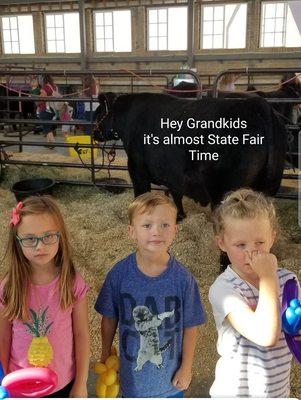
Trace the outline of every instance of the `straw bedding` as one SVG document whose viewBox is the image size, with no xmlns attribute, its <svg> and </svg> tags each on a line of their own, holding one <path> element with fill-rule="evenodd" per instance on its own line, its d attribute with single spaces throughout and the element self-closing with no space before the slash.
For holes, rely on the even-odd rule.
<svg viewBox="0 0 301 400">
<path fill-rule="evenodd" d="M 63 211 L 70 234 L 75 264 L 91 287 L 88 297 L 92 353 L 91 361 L 98 360 L 100 353 L 100 318 L 93 308 L 96 297 L 107 273 L 114 264 L 134 250 L 134 245 L 126 234 L 127 226 L 127 208 L 133 197 L 133 191 L 129 190 L 117 195 L 95 187 L 74 186 L 56 186 L 54 194 Z M 208 289 L 219 273 L 218 259 L 220 254 L 212 242 L 212 226 L 210 222 L 210 209 L 201 207 L 185 197 L 184 204 L 187 217 L 180 225 L 177 237 L 172 247 L 172 252 L 197 278 L 208 315 L 208 323 L 201 328 L 194 363 L 194 377 L 186 397 L 208 397 L 208 392 L 214 377 L 214 369 L 217 358 L 216 347 L 216 333 L 208 297 Z M 7 232 L 7 228 L 10 211 L 15 204 L 15 198 L 8 188 L 18 180 L 35 176 L 44 176 L 63 179 L 89 179 L 89 172 L 85 170 L 27 167 L 18 168 L 10 165 L 5 172 L 0 188 L 0 254 L 4 254 Z M 290 200 L 276 200 L 282 230 L 278 241 L 273 250 L 277 256 L 280 265 L 295 272 L 301 281 L 301 231 L 297 223 L 297 202 Z M 301 379 L 300 368 L 295 363 L 292 373 L 292 397 L 301 397 Z M 29 159 L 54 161 L 53 155 L 23 154 L 14 155 L 14 159 Z M 114 172 L 113 176 L 128 179 L 127 172 Z M 57 155 L 55 161 L 70 161 L 69 157 Z M 108 176 L 106 171 L 96 175 L 100 178 Z M 126 160 L 121 158 L 117 163 L 125 166 Z M 0 272 L 4 272 L 5 262 L 0 267 Z M 95 395 L 91 385 L 90 396 Z"/>
</svg>

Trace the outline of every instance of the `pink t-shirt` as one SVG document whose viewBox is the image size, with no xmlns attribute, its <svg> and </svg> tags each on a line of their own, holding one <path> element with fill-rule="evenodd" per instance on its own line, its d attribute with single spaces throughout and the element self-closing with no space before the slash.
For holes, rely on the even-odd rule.
<svg viewBox="0 0 301 400">
<path fill-rule="evenodd" d="M 30 284 L 29 305 L 29 309 L 33 310 L 41 319 L 42 313 L 47 309 L 45 313 L 45 325 L 51 324 L 49 331 L 46 335 L 52 346 L 54 358 L 48 367 L 55 371 L 58 376 L 58 385 L 52 392 L 56 392 L 64 387 L 75 378 L 75 355 L 73 334 L 72 321 L 72 314 L 73 306 L 66 310 L 62 310 L 59 303 L 60 302 L 58 285 L 59 283 L 59 275 L 50 284 L 44 285 L 36 285 Z M 23 368 L 32 367 L 28 362 L 27 353 L 32 341 L 33 335 L 30 331 L 29 327 L 19 320 L 14 320 L 12 326 L 12 339 L 9 366 L 10 372 Z M 89 288 L 79 273 L 76 273 L 74 288 L 74 293 L 77 303 L 84 299 Z M 4 283 L 0 283 L 0 299 L 2 296 Z M 4 307 L 0 301 L 0 308 Z M 33 321 L 27 322 L 32 325 Z"/>
</svg>

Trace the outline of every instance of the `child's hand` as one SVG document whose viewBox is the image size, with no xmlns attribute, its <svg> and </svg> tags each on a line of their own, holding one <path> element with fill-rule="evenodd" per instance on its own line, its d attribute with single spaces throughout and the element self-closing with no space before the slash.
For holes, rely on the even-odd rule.
<svg viewBox="0 0 301 400">
<path fill-rule="evenodd" d="M 263 252 L 253 251 L 251 255 L 249 252 L 246 252 L 245 258 L 247 263 L 249 263 L 251 267 L 257 275 L 261 278 L 268 276 L 276 275 L 276 273 L 278 265 L 276 256 L 270 253 Z"/>
<path fill-rule="evenodd" d="M 180 391 L 186 390 L 189 387 L 192 377 L 191 369 L 189 367 L 188 369 L 186 368 L 180 367 L 175 374 L 173 380 L 172 379 L 172 384 Z"/>
<path fill-rule="evenodd" d="M 100 361 L 101 363 L 105 363 L 105 362 L 110 355 L 111 355 L 111 351 L 110 349 L 106 350 L 104 347 L 102 350 Z"/>
<path fill-rule="evenodd" d="M 72 398 L 86 398 L 88 397 L 87 386 L 86 384 L 79 384 L 75 381 L 70 392 L 69 397 Z"/>
</svg>

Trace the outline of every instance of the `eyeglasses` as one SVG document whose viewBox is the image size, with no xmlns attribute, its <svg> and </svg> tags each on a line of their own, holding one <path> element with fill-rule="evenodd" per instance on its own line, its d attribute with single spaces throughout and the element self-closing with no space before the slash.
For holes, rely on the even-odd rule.
<svg viewBox="0 0 301 400">
<path fill-rule="evenodd" d="M 58 231 L 57 233 L 52 233 L 46 234 L 40 237 L 36 237 L 36 236 L 21 238 L 18 236 L 16 236 L 18 241 L 20 242 L 23 247 L 29 248 L 33 248 L 37 247 L 39 241 L 40 241 L 45 245 L 52 245 L 58 242 L 59 239 L 61 235 Z"/>
</svg>

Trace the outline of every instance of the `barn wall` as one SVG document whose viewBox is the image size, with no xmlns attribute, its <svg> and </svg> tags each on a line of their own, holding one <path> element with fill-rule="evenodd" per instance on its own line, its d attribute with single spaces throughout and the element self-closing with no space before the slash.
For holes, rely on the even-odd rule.
<svg viewBox="0 0 301 400">
<path fill-rule="evenodd" d="M 186 0 L 130 0 L 126 1 L 85 1 L 85 14 L 87 45 L 86 64 L 87 69 L 97 70 L 110 69 L 156 69 L 160 68 L 177 69 L 187 66 L 188 56 L 186 51 L 171 52 L 163 51 L 150 52 L 146 50 L 146 16 L 147 6 L 166 5 L 176 4 L 180 5 L 187 4 Z M 261 67 L 265 68 L 276 67 L 301 67 L 301 48 L 278 48 L 268 49 L 259 47 L 260 8 L 261 0 L 248 0 L 247 48 L 239 50 L 203 50 L 199 48 L 200 36 L 200 15 L 201 5 L 207 3 L 203 1 L 194 1 L 194 15 L 195 21 L 194 40 L 195 46 L 193 64 L 199 74 L 215 74 L 222 70 L 230 68 Z M 10 4 L 0 6 L 0 15 L 6 15 L 25 13 L 33 13 L 36 51 L 36 56 L 15 55 L 11 56 L 2 54 L 2 49 L 0 44 L 0 51 L 1 57 L 0 64 L 13 64 L 44 67 L 49 70 L 67 70 L 71 69 L 78 70 L 82 68 L 82 59 L 80 54 L 69 54 L 49 55 L 45 53 L 44 18 L 44 13 L 50 11 L 59 11 L 78 10 L 78 2 L 73 1 L 61 3 L 51 1 L 43 3 Z M 93 47 L 93 30 L 92 15 L 94 9 L 111 9 L 113 8 L 130 8 L 132 12 L 132 43 L 133 49 L 131 53 L 95 53 Z M 224 1 L 225 4 L 232 1 Z"/>
</svg>

